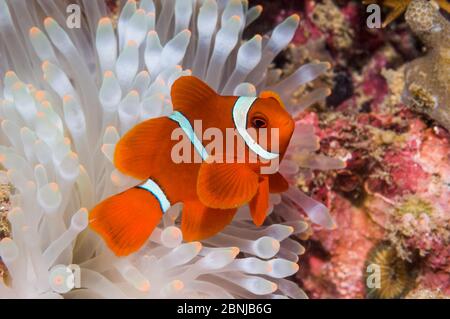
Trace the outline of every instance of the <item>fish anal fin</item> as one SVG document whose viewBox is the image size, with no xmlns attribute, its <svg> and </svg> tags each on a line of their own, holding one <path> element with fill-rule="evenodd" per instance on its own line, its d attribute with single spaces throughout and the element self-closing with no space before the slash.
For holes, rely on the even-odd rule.
<svg viewBox="0 0 450 319">
<path fill-rule="evenodd" d="M 206 207 L 200 201 L 191 201 L 184 203 L 181 226 L 183 236 L 184 241 L 195 241 L 204 239 L 212 236 L 218 233 L 232 221 L 237 209 L 225 209 L 225 210 Z"/>
<path fill-rule="evenodd" d="M 108 247 L 118 256 L 126 256 L 138 250 L 146 241 L 162 217 L 162 211 L 158 200 L 149 192 L 145 190 L 137 188 L 133 188 L 108 198 L 100 203 L 90 212 L 89 217 L 90 227 L 104 239 Z"/>
</svg>

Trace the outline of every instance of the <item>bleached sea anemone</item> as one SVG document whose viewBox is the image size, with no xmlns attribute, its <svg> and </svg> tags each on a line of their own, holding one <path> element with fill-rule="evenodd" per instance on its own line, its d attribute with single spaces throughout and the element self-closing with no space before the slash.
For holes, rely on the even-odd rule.
<svg viewBox="0 0 450 319">
<path fill-rule="evenodd" d="M 177 77 L 191 73 L 201 78 L 222 94 L 254 95 L 265 89 L 276 90 L 294 113 L 290 97 L 299 86 L 318 77 L 327 68 L 327 64 L 318 62 L 303 66 L 290 76 L 273 84 L 278 74 L 268 70 L 271 62 L 291 41 L 299 22 L 298 15 L 289 17 L 269 34 L 242 41 L 243 29 L 259 17 L 261 6 L 249 8 L 247 0 L 178 0 L 126 2 L 121 10 L 116 26 L 108 16 L 104 1 L 76 1 L 81 9 L 81 28 L 69 28 L 66 23 L 66 3 L 62 1 L 28 1 L 0 0 L 0 87 L 2 127 L 0 157 L 4 170 L 0 174 L 15 187 L 11 196 L 12 208 L 8 214 L 12 235 L 0 242 L 0 255 L 8 270 L 10 281 L 0 284 L 0 297 L 15 298 L 140 298 L 186 298 L 279 297 L 302 298 L 306 296 L 296 284 L 284 278 L 298 271 L 298 256 L 305 249 L 288 236 L 304 231 L 307 226 L 296 213 L 284 214 L 285 223 L 254 227 L 246 206 L 241 209 L 230 226 L 218 235 L 201 242 L 184 243 L 178 224 L 179 206 L 171 207 L 143 249 L 127 258 L 116 258 L 106 247 L 98 236 L 87 229 L 87 211 L 102 199 L 136 184 L 134 180 L 120 174 L 113 166 L 112 159 L 115 145 L 123 133 L 142 120 L 172 113 L 170 87 Z M 55 288 L 54 265 L 79 265 L 75 289 L 64 293 Z M 323 206 L 302 195 L 294 201 L 319 222 L 326 212 Z M 303 100 L 306 105 L 324 97 L 323 90 L 313 92 Z M 272 195 L 271 209 L 282 201 L 282 195 Z M 300 132 L 294 139 L 310 137 Z M 281 168 L 289 175 L 289 164 Z"/>
</svg>

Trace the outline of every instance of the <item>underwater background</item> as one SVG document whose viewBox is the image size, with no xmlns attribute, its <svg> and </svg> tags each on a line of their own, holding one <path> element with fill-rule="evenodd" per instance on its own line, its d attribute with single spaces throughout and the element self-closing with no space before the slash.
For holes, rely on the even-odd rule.
<svg viewBox="0 0 450 319">
<path fill-rule="evenodd" d="M 448 49 L 449 29 L 449 2 L 439 1 L 441 9 L 439 13 L 419 1 L 326 1 L 260 1 L 271 8 L 265 13 L 269 24 L 292 12 L 300 12 L 305 21 L 296 35 L 292 46 L 276 60 L 277 66 L 288 71 L 292 65 L 316 58 L 330 62 L 334 68 L 322 79 L 333 87 L 331 95 L 322 103 L 318 103 L 302 115 L 304 121 L 314 125 L 316 134 L 320 136 L 320 152 L 329 156 L 348 156 L 346 169 L 327 172 L 314 171 L 312 176 L 298 178 L 298 185 L 307 193 L 327 204 L 338 226 L 334 231 L 312 230 L 302 241 L 306 248 L 305 254 L 300 257 L 301 270 L 295 276 L 310 298 L 448 298 L 450 293 L 449 260 L 450 247 L 448 170 L 449 166 L 449 126 L 446 120 L 449 113 L 450 74 Z M 366 6 L 369 2 L 380 4 L 383 19 L 396 19 L 384 28 L 368 29 Z M 382 288 L 367 288 L 368 267 L 372 262 L 382 265 Z M 425 28 L 426 23 L 434 26 L 437 30 L 429 33 Z"/>
<path fill-rule="evenodd" d="M 0 114 L 2 130 L 0 137 L 0 239 L 1 273 L 0 298 L 440 298 L 450 298 L 450 4 L 446 1 L 269 0 L 49 1 L 0 0 Z M 102 199 L 125 189 L 136 182 L 115 169 L 112 160 L 115 144 L 134 124 L 147 119 L 171 114 L 170 87 L 178 76 L 195 74 L 220 93 L 253 96 L 268 88 L 281 95 L 297 126 L 280 170 L 291 186 L 287 192 L 270 198 L 270 214 L 261 229 L 254 227 L 244 206 L 224 232 L 204 241 L 185 243 L 179 227 L 180 206 L 170 209 L 143 249 L 127 258 L 117 258 L 87 226 L 87 211 Z M 57 291 L 48 281 L 55 265 L 80 265 L 81 279 L 75 289 Z M 82 32 L 66 27 L 66 7 L 73 2 L 81 7 Z M 379 5 L 382 25 L 369 27 L 369 4 Z"/>
</svg>

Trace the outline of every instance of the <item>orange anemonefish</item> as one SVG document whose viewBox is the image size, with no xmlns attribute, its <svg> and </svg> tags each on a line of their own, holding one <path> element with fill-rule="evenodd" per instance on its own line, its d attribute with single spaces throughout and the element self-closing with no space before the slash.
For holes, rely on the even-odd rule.
<svg viewBox="0 0 450 319">
<path fill-rule="evenodd" d="M 116 255 L 123 256 L 137 251 L 146 241 L 166 211 L 176 203 L 183 202 L 181 226 L 184 240 L 188 241 L 199 240 L 215 235 L 231 222 L 238 207 L 248 203 L 254 223 L 259 226 L 264 222 L 269 205 L 269 193 L 278 193 L 287 190 L 289 184 L 278 172 L 271 174 L 262 174 L 263 161 L 252 162 L 248 161 L 230 163 L 210 160 L 220 154 L 208 154 L 202 143 L 192 129 L 193 120 L 201 120 L 204 128 L 217 128 L 224 132 L 228 128 L 237 130 L 236 136 L 245 142 L 246 160 L 251 152 L 266 160 L 276 159 L 280 161 L 284 155 L 294 129 L 294 121 L 283 105 L 280 98 L 273 92 L 263 92 L 259 98 L 251 97 L 221 96 L 195 76 L 184 76 L 175 81 L 171 90 L 171 95 L 174 111 L 170 116 L 151 119 L 138 124 L 123 136 L 116 146 L 114 157 L 114 163 L 118 170 L 125 174 L 146 182 L 106 199 L 93 208 L 89 215 L 90 227 L 100 234 Z M 203 158 L 203 162 L 181 163 L 175 164 L 171 157 L 171 150 L 177 142 L 171 139 L 172 132 L 180 127 L 191 141 L 192 152 L 198 152 Z M 266 128 L 269 133 L 271 128 L 278 129 L 278 153 L 270 151 L 270 142 L 265 149 L 247 133 L 249 128 L 259 129 Z"/>
</svg>

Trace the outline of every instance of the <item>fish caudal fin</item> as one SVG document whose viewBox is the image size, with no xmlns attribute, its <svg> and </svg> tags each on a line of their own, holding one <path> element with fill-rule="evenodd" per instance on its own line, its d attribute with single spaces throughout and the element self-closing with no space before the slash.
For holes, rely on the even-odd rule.
<svg viewBox="0 0 450 319">
<path fill-rule="evenodd" d="M 200 200 L 205 206 L 213 208 L 225 209 L 236 208 L 247 203 L 253 198 L 257 191 L 258 187 L 258 176 L 246 163 L 227 163 L 203 162 L 200 167 L 197 182 L 197 192 Z"/>
<path fill-rule="evenodd" d="M 184 241 L 192 241 L 201 240 L 215 235 L 228 225 L 232 220 L 237 210 L 236 208 L 232 209 L 216 209 L 207 207 L 198 201 L 185 202 L 183 207 L 181 228 Z"/>
<path fill-rule="evenodd" d="M 138 250 L 146 241 L 162 217 L 162 212 L 159 201 L 149 192 L 143 189 L 133 188 L 126 191 L 108 198 L 100 203 L 90 212 L 89 217 L 90 227 L 99 234 L 105 241 L 108 247 L 118 256 L 126 256 Z"/>
<path fill-rule="evenodd" d="M 268 177 L 264 177 L 260 183 L 256 194 L 250 202 L 249 205 L 251 214 L 253 221 L 256 226 L 260 226 L 264 222 L 269 206 L 269 182 Z"/>
</svg>

